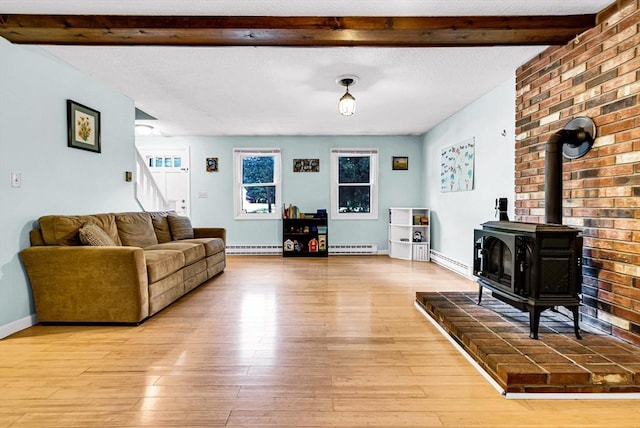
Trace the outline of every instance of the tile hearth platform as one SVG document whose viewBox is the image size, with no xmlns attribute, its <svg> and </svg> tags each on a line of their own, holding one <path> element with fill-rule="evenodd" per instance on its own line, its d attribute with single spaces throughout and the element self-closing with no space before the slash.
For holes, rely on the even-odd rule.
<svg viewBox="0 0 640 428">
<path fill-rule="evenodd" d="M 521 311 L 492 297 L 485 290 L 481 306 L 477 305 L 477 293 L 465 292 L 416 292 L 416 301 L 478 364 L 506 393 L 640 393 L 640 348 L 604 334 L 581 327 L 582 340 L 576 339 L 573 330 L 573 321 L 564 314 L 550 310 L 544 311 L 541 317 L 538 340 L 529 338 L 529 313 Z"/>
</svg>

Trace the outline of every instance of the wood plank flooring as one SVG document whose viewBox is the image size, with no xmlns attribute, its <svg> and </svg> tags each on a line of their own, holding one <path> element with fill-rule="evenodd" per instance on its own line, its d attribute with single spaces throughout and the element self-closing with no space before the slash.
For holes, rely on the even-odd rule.
<svg viewBox="0 0 640 428">
<path fill-rule="evenodd" d="M 590 400 L 505 400 L 413 306 L 416 291 L 475 291 L 475 284 L 431 263 L 401 261 L 382 256 L 333 256 L 323 259 L 297 259 L 268 256 L 230 256 L 226 271 L 138 327 L 122 326 L 35 326 L 0 341 L 0 427 L 365 427 L 640 427 L 640 407 L 636 401 Z"/>
</svg>

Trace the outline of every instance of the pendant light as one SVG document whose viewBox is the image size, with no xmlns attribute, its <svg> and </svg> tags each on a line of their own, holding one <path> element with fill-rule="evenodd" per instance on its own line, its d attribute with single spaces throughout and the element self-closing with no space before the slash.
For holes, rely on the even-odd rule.
<svg viewBox="0 0 640 428">
<path fill-rule="evenodd" d="M 350 116 L 354 114 L 356 109 L 355 97 L 352 96 L 349 92 L 349 86 L 354 86 L 357 81 L 357 76 L 342 76 L 337 79 L 337 83 L 345 87 L 346 91 L 344 95 L 339 99 L 338 105 L 338 109 L 341 115 L 346 116 Z"/>
</svg>

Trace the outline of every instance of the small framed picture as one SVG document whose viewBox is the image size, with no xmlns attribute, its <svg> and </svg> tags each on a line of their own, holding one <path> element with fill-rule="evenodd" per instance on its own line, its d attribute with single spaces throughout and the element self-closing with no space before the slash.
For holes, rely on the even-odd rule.
<svg viewBox="0 0 640 428">
<path fill-rule="evenodd" d="M 395 170 L 408 170 L 408 157 L 404 156 L 405 157 L 397 156 L 393 156 L 392 161 L 392 169 Z"/>
<path fill-rule="evenodd" d="M 216 157 L 209 157 L 211 158 L 206 158 L 206 171 L 209 172 L 217 172 L 218 170 L 218 158 Z"/>
<path fill-rule="evenodd" d="M 293 159 L 293 172 L 319 172 L 319 159 Z"/>
<path fill-rule="evenodd" d="M 100 118 L 100 112 L 71 100 L 67 100 L 67 114 L 68 136 L 68 147 L 91 151 L 101 153 Z"/>
</svg>

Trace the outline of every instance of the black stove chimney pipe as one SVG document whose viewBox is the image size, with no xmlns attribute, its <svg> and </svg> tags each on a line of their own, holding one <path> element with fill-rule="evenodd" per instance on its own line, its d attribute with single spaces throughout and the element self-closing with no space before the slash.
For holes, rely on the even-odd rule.
<svg viewBox="0 0 640 428">
<path fill-rule="evenodd" d="M 559 130 L 550 137 L 545 147 L 545 211 L 546 223 L 557 224 L 562 224 L 562 192 L 563 188 L 562 183 L 562 152 L 563 144 L 578 145 L 591 137 L 583 128 L 573 129 L 574 130 L 566 129 Z"/>
</svg>

